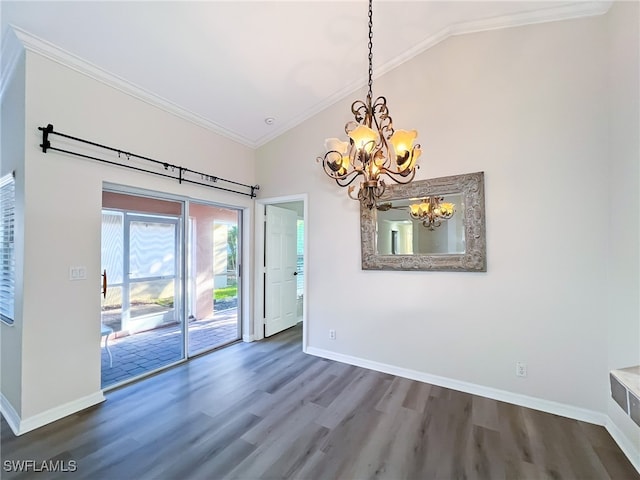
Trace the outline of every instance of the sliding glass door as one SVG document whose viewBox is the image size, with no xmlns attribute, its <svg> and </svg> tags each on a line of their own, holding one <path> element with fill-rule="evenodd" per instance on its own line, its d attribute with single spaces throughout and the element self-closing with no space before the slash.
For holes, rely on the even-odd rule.
<svg viewBox="0 0 640 480">
<path fill-rule="evenodd" d="M 188 278 L 188 355 L 195 355 L 238 340 L 241 336 L 239 317 L 239 304 L 240 280 L 239 276 L 240 256 L 240 218 L 241 214 L 239 210 L 198 203 L 190 201 L 189 208 Z"/>
<path fill-rule="evenodd" d="M 102 388 L 119 384 L 237 340 L 241 338 L 241 323 L 239 319 L 241 211 L 202 203 L 161 199 L 105 190 L 103 195 L 102 230 L 102 268 L 103 272 L 101 330 L 102 368 Z"/>
<path fill-rule="evenodd" d="M 106 387 L 127 381 L 138 376 L 157 370 L 185 358 L 182 298 L 182 224 L 184 206 L 182 202 L 111 192 L 103 192 L 102 233 L 102 265 L 103 275 L 101 333 L 102 363 L 102 386 Z"/>
</svg>

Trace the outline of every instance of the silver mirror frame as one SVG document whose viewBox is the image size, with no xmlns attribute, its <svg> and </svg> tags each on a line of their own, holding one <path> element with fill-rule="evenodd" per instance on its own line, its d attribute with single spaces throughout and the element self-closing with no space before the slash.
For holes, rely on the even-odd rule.
<svg viewBox="0 0 640 480">
<path fill-rule="evenodd" d="M 415 181 L 408 184 L 395 184 L 388 186 L 377 202 L 382 203 L 401 199 L 425 197 L 437 195 L 439 196 L 462 193 L 464 208 L 465 254 L 378 255 L 376 247 L 377 235 L 377 210 L 367 208 L 364 204 L 360 203 L 362 270 L 450 271 L 483 272 L 487 271 L 485 224 L 484 172 L 472 173 Z"/>
</svg>

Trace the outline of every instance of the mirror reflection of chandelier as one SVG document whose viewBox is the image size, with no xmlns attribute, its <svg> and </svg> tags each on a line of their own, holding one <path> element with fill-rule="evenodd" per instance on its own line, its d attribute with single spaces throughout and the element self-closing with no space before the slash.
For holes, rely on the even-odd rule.
<svg viewBox="0 0 640 480">
<path fill-rule="evenodd" d="M 345 132 L 349 138 L 347 142 L 336 138 L 330 138 L 325 141 L 326 154 L 316 160 L 322 162 L 325 173 L 336 181 L 339 186 L 344 187 L 348 186 L 348 195 L 353 199 L 361 201 L 370 209 L 374 207 L 378 198 L 384 193 L 386 186 L 381 176 L 385 175 L 396 183 L 405 184 L 412 181 L 418 166 L 416 162 L 421 153 L 420 144 L 414 144 L 418 131 L 394 130 L 385 97 L 381 96 L 372 101 L 372 53 L 373 41 L 372 0 L 369 0 L 368 89 L 366 101 L 356 100 L 351 107 L 355 120 L 345 124 Z M 355 185 L 349 185 L 361 175 L 362 179 L 356 196 L 353 195 Z"/>
<path fill-rule="evenodd" d="M 410 204 L 409 207 L 411 218 L 421 221 L 423 225 L 430 230 L 433 230 L 441 225 L 443 220 L 448 220 L 455 214 L 455 205 L 452 203 L 443 202 L 444 198 L 442 197 L 432 196 L 434 197 L 427 197 L 422 199 L 420 203 Z"/>
</svg>

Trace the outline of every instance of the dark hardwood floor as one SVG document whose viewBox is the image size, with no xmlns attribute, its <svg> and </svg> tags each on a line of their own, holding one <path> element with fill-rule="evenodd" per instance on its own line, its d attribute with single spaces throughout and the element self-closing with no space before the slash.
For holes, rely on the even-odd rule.
<svg viewBox="0 0 640 480">
<path fill-rule="evenodd" d="M 2 418 L 2 479 L 47 478 L 118 479 L 227 479 L 288 478 L 309 479 L 598 479 L 640 479 L 638 474 L 603 427 L 597 426 L 402 378 L 305 355 L 301 351 L 301 330 L 298 326 L 260 343 L 239 343 L 174 368 L 166 372 L 106 394 L 107 402 L 16 438 Z M 57 467 L 75 472 L 59 472 L 20 472 L 10 471 L 17 460 L 33 460 L 37 469 Z"/>
</svg>

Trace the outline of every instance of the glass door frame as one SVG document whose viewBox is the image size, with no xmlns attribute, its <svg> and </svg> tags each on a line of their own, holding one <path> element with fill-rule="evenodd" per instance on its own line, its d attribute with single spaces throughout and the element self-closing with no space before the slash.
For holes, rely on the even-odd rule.
<svg viewBox="0 0 640 480">
<path fill-rule="evenodd" d="M 203 355 L 236 342 L 243 340 L 243 299 L 242 295 L 244 278 L 243 269 L 244 231 L 243 227 L 244 213 L 244 207 L 226 205 L 201 199 L 185 198 L 183 229 L 184 239 L 183 245 L 184 257 L 182 264 L 184 271 L 184 296 L 182 305 L 184 310 L 184 344 L 185 360 Z M 190 210 L 192 204 L 215 208 L 225 209 L 233 211 L 237 214 L 237 241 L 236 245 L 237 281 L 237 299 L 236 339 L 232 341 L 189 353 L 189 314 L 194 301 L 195 289 L 191 282 L 190 275 L 194 257 L 191 251 L 194 245 L 194 241 L 197 236 L 197 226 L 192 224 L 192 216 Z"/>
</svg>

